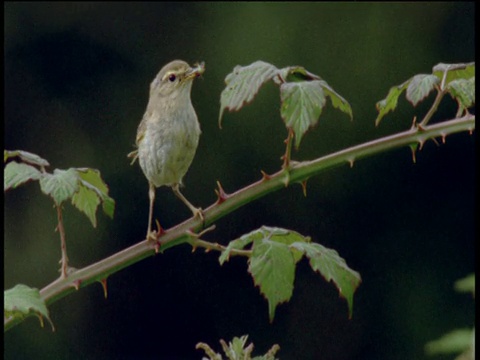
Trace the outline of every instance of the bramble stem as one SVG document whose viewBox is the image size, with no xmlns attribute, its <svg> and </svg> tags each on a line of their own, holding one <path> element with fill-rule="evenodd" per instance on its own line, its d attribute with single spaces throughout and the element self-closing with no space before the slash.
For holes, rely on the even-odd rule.
<svg viewBox="0 0 480 360">
<path fill-rule="evenodd" d="M 423 127 L 413 127 L 409 130 L 351 147 L 310 161 L 296 162 L 291 162 L 288 169 L 283 169 L 250 185 L 231 194 L 221 202 L 216 201 L 204 211 L 204 221 L 193 217 L 167 230 L 160 238 L 160 251 L 164 251 L 174 246 L 187 243 L 218 251 L 225 250 L 222 245 L 207 242 L 203 240 L 192 238 L 192 231 L 198 233 L 204 226 L 208 226 L 223 217 L 244 205 L 275 191 L 285 188 L 285 170 L 289 175 L 290 183 L 299 183 L 333 168 L 343 165 L 351 165 L 354 161 L 388 151 L 424 142 L 429 139 L 437 137 L 443 138 L 452 134 L 467 131 L 472 133 L 475 128 L 475 115 L 468 114 L 462 117 Z M 145 240 L 86 267 L 77 270 L 52 282 L 40 291 L 41 298 L 49 305 L 78 289 L 99 281 L 105 280 L 110 275 L 115 273 L 156 253 L 154 242 Z M 4 332 L 24 320 L 18 318 L 4 320 Z M 63 242 L 64 238 L 63 222 L 59 221 L 59 230 Z M 237 250 L 237 255 L 249 256 L 246 253 L 241 253 Z M 61 211 L 57 208 L 58 213 L 61 220 Z"/>
</svg>

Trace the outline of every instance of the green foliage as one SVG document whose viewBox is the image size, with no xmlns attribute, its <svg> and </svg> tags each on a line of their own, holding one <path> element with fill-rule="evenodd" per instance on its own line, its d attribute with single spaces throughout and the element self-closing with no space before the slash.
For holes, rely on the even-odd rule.
<svg viewBox="0 0 480 360">
<path fill-rule="evenodd" d="M 379 113 L 375 121 L 377 126 L 385 115 L 396 108 L 399 96 L 406 90 L 406 99 L 415 106 L 429 95 L 435 88 L 441 97 L 445 93 L 449 93 L 452 97 L 458 101 L 459 105 L 463 107 L 462 110 L 466 110 L 475 103 L 475 62 L 466 64 L 446 64 L 440 63 L 433 67 L 432 74 L 420 74 L 414 76 L 400 85 L 391 88 L 386 98 L 380 101 L 375 105 Z"/>
<path fill-rule="evenodd" d="M 454 285 L 455 291 L 465 293 L 469 292 L 473 294 L 471 295 L 475 295 L 475 274 L 473 273 L 462 279 L 457 280 Z"/>
<path fill-rule="evenodd" d="M 54 330 L 54 326 L 50 319 L 48 310 L 44 301 L 40 297 L 39 290 L 22 284 L 18 284 L 14 288 L 4 291 L 4 315 L 5 319 L 12 318 L 10 317 L 23 319 L 32 316 L 36 316 L 39 318 L 41 326 L 43 327 L 43 318 L 46 318 L 52 326 L 52 330 Z"/>
<path fill-rule="evenodd" d="M 44 167 L 49 165 L 47 161 L 34 154 L 19 150 L 13 151 L 4 150 L 4 155 L 5 161 L 14 157 L 19 157 L 22 162 L 11 161 L 5 165 L 4 172 L 4 191 L 13 189 L 29 181 L 39 180 L 41 191 L 52 198 L 57 206 L 61 206 L 66 200 L 71 199 L 73 205 L 87 216 L 95 228 L 96 226 L 96 211 L 98 206 L 101 202 L 106 215 L 113 219 L 115 203 L 113 199 L 108 195 L 109 189 L 102 179 L 98 170 L 86 168 L 71 168 L 66 170 L 54 169 L 53 173 L 49 173 L 45 171 Z M 34 166 L 41 167 L 38 169 Z"/>
<path fill-rule="evenodd" d="M 425 346 L 425 351 L 427 355 L 448 354 L 452 354 L 464 352 L 467 349 L 469 349 L 472 343 L 472 339 L 474 338 L 474 330 L 466 328 L 464 329 L 456 329 L 444 335 L 440 338 L 436 340 L 428 342 Z"/>
<path fill-rule="evenodd" d="M 272 347 L 265 355 L 252 357 L 251 353 L 253 352 L 254 345 L 252 343 L 247 346 L 248 335 L 245 335 L 239 338 L 235 336 L 232 341 L 227 344 L 222 338 L 220 341 L 227 360 L 276 360 L 275 355 L 280 348 L 277 344 L 273 345 Z M 206 355 L 208 356 L 210 360 L 222 360 L 223 358 L 221 354 L 214 351 L 208 344 L 202 343 L 198 343 L 195 348 L 204 350 Z"/>
<path fill-rule="evenodd" d="M 259 286 L 261 292 L 268 301 L 270 321 L 273 321 L 275 310 L 277 305 L 290 299 L 292 295 L 295 273 L 295 265 L 305 255 L 308 259 L 313 270 L 319 272 L 328 282 L 332 280 L 342 296 L 347 300 L 350 318 L 352 314 L 353 304 L 353 295 L 361 282 L 361 277 L 357 272 L 349 268 L 344 259 L 340 257 L 336 251 L 311 242 L 311 239 L 291 230 L 263 226 L 261 228 L 244 235 L 238 239 L 231 241 L 219 258 L 220 265 L 228 260 L 233 250 L 241 250 L 251 244 L 251 255 L 249 261 L 249 271 L 253 278 L 255 285 Z"/>
<path fill-rule="evenodd" d="M 469 359 L 473 360 L 474 356 L 475 338 L 474 329 L 462 328 L 464 329 L 455 329 L 444 335 L 440 338 L 429 342 L 425 345 L 425 351 L 427 355 L 448 354 L 454 354 L 461 353 L 461 359 L 465 360 Z M 466 277 L 455 282 L 454 287 L 457 292 L 467 293 L 471 292 L 473 296 L 475 292 L 475 274 L 471 274 Z"/>
<path fill-rule="evenodd" d="M 246 66 L 236 66 L 233 71 L 225 79 L 226 86 L 221 95 L 221 102 L 219 118 L 219 126 L 225 109 L 232 111 L 238 111 L 245 105 L 252 102 L 262 85 L 271 80 L 280 85 L 281 107 L 281 116 L 287 128 L 292 129 L 295 135 L 295 146 L 299 147 L 302 137 L 310 128 L 316 124 L 326 103 L 326 96 L 330 98 L 333 106 L 352 117 L 352 111 L 348 102 L 331 88 L 326 82 L 316 75 L 299 66 L 292 66 L 281 69 L 262 61 L 258 61 Z"/>
</svg>

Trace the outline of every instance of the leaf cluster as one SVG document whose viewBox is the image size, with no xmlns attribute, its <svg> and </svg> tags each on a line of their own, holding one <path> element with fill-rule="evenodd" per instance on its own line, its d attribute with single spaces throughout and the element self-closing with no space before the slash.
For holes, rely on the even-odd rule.
<svg viewBox="0 0 480 360">
<path fill-rule="evenodd" d="M 431 74 L 420 74 L 416 75 L 399 85 L 391 87 L 386 98 L 376 103 L 376 107 L 379 113 L 375 121 L 377 126 L 386 114 L 394 110 L 397 106 L 399 96 L 406 90 L 406 99 L 414 106 L 416 106 L 427 97 L 433 90 L 437 90 L 438 102 L 445 93 L 450 94 L 452 98 L 457 101 L 459 109 L 457 116 L 460 116 L 475 104 L 475 62 L 470 63 L 458 64 L 446 64 L 440 63 L 433 67 Z M 430 119 L 428 118 L 424 123 L 423 126 Z"/>
<path fill-rule="evenodd" d="M 293 292 L 296 264 L 304 257 L 308 258 L 311 268 L 323 276 L 327 282 L 332 281 L 337 288 L 341 296 L 347 300 L 350 318 L 352 316 L 353 306 L 353 295 L 361 282 L 360 274 L 348 267 L 344 259 L 340 257 L 335 250 L 326 248 L 320 244 L 312 242 L 310 237 L 303 236 L 297 232 L 281 228 L 262 226 L 261 228 L 244 235 L 235 240 L 231 241 L 219 257 L 219 261 L 221 265 L 227 261 L 235 250 L 243 250 L 247 248 L 252 251 L 248 261 L 248 270 L 252 276 L 255 284 L 268 301 L 270 322 L 273 320 L 277 305 L 290 300 Z"/>
<path fill-rule="evenodd" d="M 97 224 L 96 213 L 99 204 L 102 203 L 102 208 L 105 214 L 113 219 L 115 205 L 115 201 L 108 195 L 109 189 L 103 180 L 98 170 L 89 168 L 70 168 L 66 170 L 58 169 L 54 169 L 53 173 L 49 173 L 44 169 L 50 164 L 45 160 L 35 154 L 19 150 L 12 151 L 4 150 L 4 161 L 6 165 L 4 169 L 4 192 L 15 188 L 30 181 L 39 181 L 41 191 L 52 198 L 56 206 L 61 206 L 66 200 L 71 199 L 72 204 L 79 210 L 85 214 L 91 222 L 94 228 Z M 20 159 L 19 163 L 16 159 Z"/>
<path fill-rule="evenodd" d="M 231 360 L 276 360 L 275 355 L 280 348 L 277 344 L 273 345 L 269 351 L 265 354 L 261 356 L 256 356 L 252 357 L 251 353 L 252 354 L 254 346 L 252 342 L 247 346 L 248 335 L 244 335 L 239 338 L 235 336 L 232 341 L 227 344 L 222 338 L 220 341 L 222 348 L 223 352 L 225 353 L 226 359 Z M 198 343 L 196 346 L 197 349 L 202 349 L 210 360 L 222 360 L 223 358 L 221 354 L 214 351 L 208 344 L 204 343 Z"/>
<path fill-rule="evenodd" d="M 225 77 L 226 88 L 221 92 L 220 105 L 219 124 L 220 128 L 224 110 L 237 111 L 247 104 L 251 103 L 263 85 L 271 80 L 280 87 L 281 108 L 280 113 L 287 129 L 292 129 L 295 136 L 295 145 L 297 149 L 305 133 L 318 122 L 319 118 L 326 103 L 326 97 L 330 98 L 332 105 L 353 118 L 352 110 L 348 102 L 330 87 L 327 82 L 316 75 L 311 73 L 301 66 L 291 66 L 280 69 L 271 64 L 261 61 L 257 61 L 247 66 L 236 66 L 231 73 Z"/>
</svg>

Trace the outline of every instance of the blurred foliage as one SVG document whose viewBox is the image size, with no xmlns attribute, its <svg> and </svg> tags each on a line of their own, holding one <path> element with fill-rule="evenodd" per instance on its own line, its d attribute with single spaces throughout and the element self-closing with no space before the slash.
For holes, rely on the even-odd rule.
<svg viewBox="0 0 480 360">
<path fill-rule="evenodd" d="M 195 83 L 191 95 L 204 132 L 194 161 L 185 179 L 185 197 L 204 207 L 215 201 L 214 187 L 218 179 L 228 193 L 260 178 L 260 170 L 271 172 L 280 168 L 286 133 L 280 118 L 278 91 L 271 83 L 264 86 L 255 101 L 237 113 L 224 114 L 222 131 L 217 125 L 224 79 L 236 64 L 248 64 L 259 59 L 281 66 L 300 64 L 323 78 L 353 106 L 354 122 L 328 105 L 314 131 L 307 133 L 293 158 L 308 159 L 407 128 L 418 111 L 401 98 L 392 119 L 375 128 L 376 104 L 393 86 L 416 74 L 430 72 L 433 64 L 474 61 L 474 4 L 465 2 L 417 3 L 47 3 L 4 2 L 5 148 L 26 150 L 46 158 L 58 168 L 87 167 L 99 169 L 116 203 L 115 220 L 100 219 L 94 231 L 76 210 L 66 208 L 64 217 L 72 266 L 84 266 L 142 239 L 148 211 L 148 186 L 138 168 L 131 168 L 125 155 L 133 149 L 136 129 L 146 107 L 149 84 L 161 65 L 176 58 L 207 63 L 204 79 Z M 275 225 L 310 234 L 314 240 L 335 249 L 362 275 L 363 283 L 355 297 L 355 316 L 349 321 L 335 289 L 321 282 L 300 262 L 292 301 L 277 310 L 275 324 L 269 324 L 264 301 L 253 288 L 242 261 L 231 260 L 229 266 L 221 268 L 213 255 L 191 254 L 187 246 L 174 249 L 119 273 L 109 280 L 109 298 L 105 302 L 101 287 L 89 287 L 55 304 L 50 312 L 57 331 L 53 334 L 27 322 L 6 334 L 4 356 L 8 359 L 90 359 L 121 358 L 199 359 L 195 344 L 248 333 L 262 354 L 274 343 L 282 345 L 281 358 L 316 359 L 423 358 L 423 344 L 472 319 L 472 304 L 461 296 L 451 296 L 451 283 L 474 267 L 474 137 L 459 133 L 439 147 L 427 142 L 413 166 L 408 149 L 365 160 L 309 181 L 307 199 L 299 188 L 292 187 L 247 206 L 219 222 L 215 232 L 207 235 L 216 241 L 229 240 L 263 225 Z M 40 288 L 56 276 L 60 256 L 51 201 L 29 184 L 5 196 L 4 235 L 5 289 L 19 282 Z M 158 190 L 155 214 L 167 228 L 190 216 L 169 191 Z M 458 106 L 452 101 L 440 107 L 436 119 L 454 117 Z M 427 98 L 419 107 L 432 105 Z"/>
</svg>

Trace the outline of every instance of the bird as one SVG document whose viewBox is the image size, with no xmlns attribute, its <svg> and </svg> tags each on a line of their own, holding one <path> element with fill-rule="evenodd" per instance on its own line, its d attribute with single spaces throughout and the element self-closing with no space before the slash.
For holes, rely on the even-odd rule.
<svg viewBox="0 0 480 360">
<path fill-rule="evenodd" d="M 149 184 L 149 213 L 146 240 L 157 238 L 159 234 L 152 231 L 153 208 L 156 188 L 169 185 L 175 194 L 192 212 L 194 217 L 198 217 L 203 220 L 203 210 L 192 205 L 180 191 L 182 180 L 189 168 L 194 158 L 198 145 L 201 132 L 199 121 L 191 101 L 191 90 L 194 79 L 202 75 L 205 70 L 205 62 L 197 63 L 192 67 L 186 62 L 182 60 L 174 60 L 163 66 L 151 83 L 148 103 L 145 112 L 137 130 L 136 139 L 136 149 L 128 154 L 128 158 L 133 158 L 132 165 L 138 157 L 140 166 Z"/>
</svg>

